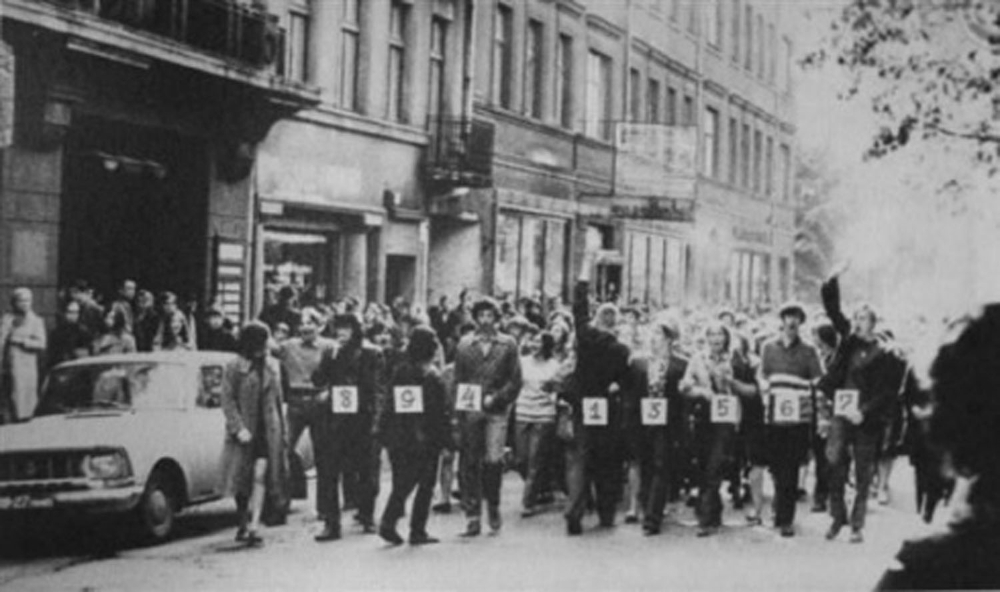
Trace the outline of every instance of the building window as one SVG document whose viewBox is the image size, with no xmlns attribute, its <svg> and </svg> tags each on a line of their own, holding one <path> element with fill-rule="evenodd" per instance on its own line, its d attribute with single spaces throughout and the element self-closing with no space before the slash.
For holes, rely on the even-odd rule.
<svg viewBox="0 0 1000 592">
<path fill-rule="evenodd" d="M 757 23 L 756 27 L 757 37 L 756 36 L 757 47 L 756 51 L 757 57 L 757 63 L 756 70 L 759 78 L 764 79 L 765 75 L 765 32 L 763 16 L 761 15 L 757 15 Z"/>
<path fill-rule="evenodd" d="M 745 31 L 744 56 L 744 67 L 747 71 L 752 70 L 754 60 L 754 54 L 753 19 L 753 12 L 752 7 L 746 5 L 744 20 Z"/>
<path fill-rule="evenodd" d="M 661 101 L 660 81 L 654 78 L 648 79 L 647 94 L 647 120 L 652 123 L 660 123 L 661 119 L 660 101 Z"/>
<path fill-rule="evenodd" d="M 565 221 L 511 213 L 501 213 L 498 220 L 497 269 L 495 292 L 499 295 L 511 295 L 517 298 L 542 296 L 547 298 L 564 296 L 566 253 L 566 238 L 567 226 Z"/>
<path fill-rule="evenodd" d="M 340 103 L 341 107 L 354 111 L 358 110 L 359 105 L 358 90 L 357 86 L 359 67 L 360 9 L 360 0 L 349 0 L 344 3 L 344 15 L 342 29 Z"/>
<path fill-rule="evenodd" d="M 791 68 L 792 66 L 792 46 L 791 41 L 787 38 L 783 38 L 783 49 L 784 63 L 781 69 L 784 80 L 781 87 L 786 93 L 791 92 L 792 84 Z"/>
<path fill-rule="evenodd" d="M 749 124 L 744 123 L 742 127 L 741 146 L 741 186 L 745 189 L 750 189 L 750 128 Z"/>
<path fill-rule="evenodd" d="M 712 178 L 718 178 L 718 132 L 719 114 L 716 109 L 710 107 L 705 109 L 703 127 L 703 173 Z"/>
<path fill-rule="evenodd" d="M 774 143 L 773 138 L 768 137 L 766 141 L 765 164 L 765 194 L 770 197 L 773 196 L 775 175 L 774 162 Z"/>
<path fill-rule="evenodd" d="M 406 95 L 404 85 L 405 81 L 406 49 L 405 37 L 407 28 L 408 6 L 403 4 L 401 0 L 394 0 L 391 6 L 389 36 L 389 58 L 386 118 L 392 121 L 405 121 L 404 99 Z"/>
<path fill-rule="evenodd" d="M 667 90 L 666 115 L 666 124 L 672 126 L 677 124 L 677 92 L 675 88 L 669 87 Z"/>
<path fill-rule="evenodd" d="M 741 11 L 740 0 L 732 0 L 732 21 L 731 34 L 732 52 L 731 50 L 732 62 L 739 64 L 740 50 L 741 21 L 740 23 Z"/>
<path fill-rule="evenodd" d="M 679 13 L 679 0 L 669 0 L 670 4 L 669 16 L 670 20 L 676 23 L 678 21 Z"/>
<path fill-rule="evenodd" d="M 721 43 L 723 23 L 723 0 L 711 0 L 707 9 L 709 12 L 706 19 L 707 28 L 706 35 L 708 43 L 717 48 L 721 48 Z"/>
<path fill-rule="evenodd" d="M 543 60 L 544 31 L 542 22 L 535 20 L 530 20 L 528 24 L 525 53 L 524 94 L 524 111 L 528 116 L 538 119 L 542 118 Z"/>
<path fill-rule="evenodd" d="M 612 62 L 611 58 L 596 51 L 590 51 L 588 58 L 586 117 L 586 133 L 591 136 L 607 140 L 611 139 L 612 106 L 611 102 Z"/>
<path fill-rule="evenodd" d="M 698 18 L 700 10 L 700 5 L 695 3 L 691 3 L 687 5 L 687 30 L 689 33 L 697 35 L 699 33 Z"/>
<path fill-rule="evenodd" d="M 739 144 L 738 140 L 739 136 L 738 124 L 735 118 L 729 118 L 728 135 L 729 139 L 728 143 L 729 155 L 728 180 L 730 185 L 736 185 L 738 176 L 739 150 Z"/>
<path fill-rule="evenodd" d="M 668 238 L 665 246 L 666 250 L 665 275 L 664 281 L 666 285 L 664 300 L 668 303 L 678 303 L 683 296 L 686 284 L 686 245 L 678 239 Z"/>
<path fill-rule="evenodd" d="M 779 260 L 779 286 L 778 288 L 781 301 L 783 302 L 789 300 L 790 286 L 790 268 L 789 259 L 785 257 L 781 257 Z"/>
<path fill-rule="evenodd" d="M 309 82 L 309 54 L 310 40 L 309 36 L 310 20 L 309 4 L 301 4 L 297 3 L 289 13 L 287 53 L 288 75 L 290 79 L 299 82 Z"/>
<path fill-rule="evenodd" d="M 629 273 L 628 297 L 630 302 L 636 301 L 646 302 L 648 297 L 649 263 L 649 239 L 647 235 L 635 233 L 630 236 Z"/>
<path fill-rule="evenodd" d="M 689 95 L 685 95 L 683 103 L 684 106 L 682 120 L 682 124 L 686 126 L 692 126 L 696 124 L 695 115 L 695 109 L 694 98 Z"/>
<path fill-rule="evenodd" d="M 499 3 L 496 13 L 492 62 L 493 69 L 492 73 L 493 77 L 492 86 L 494 100 L 503 108 L 510 109 L 512 104 L 512 87 L 511 82 L 513 55 L 512 36 L 513 10 L 508 6 Z"/>
<path fill-rule="evenodd" d="M 446 43 L 448 27 L 448 21 L 442 18 L 434 16 L 431 22 L 430 65 L 428 96 L 428 124 L 439 117 L 444 110 L 444 84 L 446 57 Z"/>
<path fill-rule="evenodd" d="M 768 72 L 767 77 L 768 82 L 774 84 L 776 80 L 777 60 L 777 46 L 775 24 L 769 24 L 768 29 L 768 53 L 767 68 Z"/>
<path fill-rule="evenodd" d="M 573 93 L 574 71 L 573 48 L 573 38 L 565 34 L 560 34 L 556 69 L 558 74 L 556 80 L 557 86 L 556 99 L 557 118 L 563 128 L 574 129 L 573 114 Z"/>
<path fill-rule="evenodd" d="M 762 188 L 762 174 L 763 140 L 762 132 L 756 129 L 754 133 L 753 150 L 752 190 L 756 193 L 760 192 Z"/>
<path fill-rule="evenodd" d="M 641 106 L 642 102 L 641 87 L 641 76 L 638 69 L 632 68 L 629 72 L 629 109 L 628 120 L 631 122 L 637 122 L 641 121 Z"/>
<path fill-rule="evenodd" d="M 780 158 L 779 191 L 781 201 L 786 203 L 790 201 L 790 190 L 791 184 L 790 180 L 791 172 L 791 156 L 790 147 L 786 144 L 780 145 Z"/>
</svg>

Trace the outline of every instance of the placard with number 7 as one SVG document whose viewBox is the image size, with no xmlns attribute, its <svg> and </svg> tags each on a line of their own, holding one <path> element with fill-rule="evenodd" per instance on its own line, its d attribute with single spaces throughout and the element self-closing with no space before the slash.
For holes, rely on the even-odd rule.
<svg viewBox="0 0 1000 592">
<path fill-rule="evenodd" d="M 608 426 L 608 404 L 607 399 L 601 398 L 583 398 L 583 424 L 589 426 Z"/>
<path fill-rule="evenodd" d="M 834 410 L 834 415 L 843 417 L 857 414 L 859 410 L 859 391 L 854 389 L 839 389 L 835 391 Z"/>
<path fill-rule="evenodd" d="M 393 389 L 394 399 L 394 408 L 396 413 L 406 413 L 415 414 L 424 413 L 422 386 L 398 386 Z"/>
<path fill-rule="evenodd" d="M 642 425 L 651 426 L 662 426 L 667 425 L 668 400 L 664 398 L 643 398 L 641 401 L 641 413 Z"/>
<path fill-rule="evenodd" d="M 482 385 L 462 383 L 458 385 L 455 408 L 457 411 L 474 412 L 482 412 Z"/>
<path fill-rule="evenodd" d="M 335 414 L 358 414 L 359 404 L 357 386 L 336 386 L 331 389 L 331 396 L 332 412 Z"/>
</svg>

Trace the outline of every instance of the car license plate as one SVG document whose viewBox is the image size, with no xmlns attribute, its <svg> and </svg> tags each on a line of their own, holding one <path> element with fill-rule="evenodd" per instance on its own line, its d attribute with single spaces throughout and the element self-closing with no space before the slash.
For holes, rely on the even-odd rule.
<svg viewBox="0 0 1000 592">
<path fill-rule="evenodd" d="M 0 497 L 0 510 L 22 510 L 46 508 L 50 508 L 54 506 L 54 501 L 50 498 L 34 498 L 28 494 L 23 494 L 12 497 Z"/>
</svg>

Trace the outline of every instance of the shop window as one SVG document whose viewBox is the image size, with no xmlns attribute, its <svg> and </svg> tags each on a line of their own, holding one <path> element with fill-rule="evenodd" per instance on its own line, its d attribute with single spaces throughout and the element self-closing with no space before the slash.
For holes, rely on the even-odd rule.
<svg viewBox="0 0 1000 592">
<path fill-rule="evenodd" d="M 684 291 L 685 271 L 685 246 L 679 239 L 668 238 L 666 241 L 666 261 L 665 270 L 666 292 L 668 302 L 675 303 L 679 301 L 683 295 Z"/>
<path fill-rule="evenodd" d="M 643 234 L 633 234 L 630 238 L 629 273 L 629 289 L 628 294 L 629 302 L 646 302 L 647 294 L 649 277 L 648 236 Z"/>
<path fill-rule="evenodd" d="M 665 253 L 665 240 L 661 237 L 652 237 L 649 254 L 649 303 L 656 306 L 661 306 L 664 302 L 664 270 L 666 260 Z"/>
<path fill-rule="evenodd" d="M 314 299 L 324 302 L 334 295 L 334 280 L 333 235 L 271 229 L 266 229 L 264 233 L 264 282 L 266 291 L 276 293 L 283 286 L 291 286 L 297 289 L 305 300 Z"/>
<path fill-rule="evenodd" d="M 499 218 L 497 233 L 495 292 L 499 295 L 512 295 L 516 298 L 541 296 L 550 298 L 564 295 L 566 256 L 566 237 L 567 227 L 565 221 L 503 213 Z"/>
</svg>

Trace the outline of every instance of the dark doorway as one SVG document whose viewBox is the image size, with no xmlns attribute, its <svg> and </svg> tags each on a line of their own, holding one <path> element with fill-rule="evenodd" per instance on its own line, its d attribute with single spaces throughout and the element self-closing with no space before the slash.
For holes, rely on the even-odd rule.
<svg viewBox="0 0 1000 592">
<path fill-rule="evenodd" d="M 412 303 L 415 295 L 416 269 L 416 256 L 388 255 L 386 267 L 386 293 L 388 303 L 400 296 Z"/>
<path fill-rule="evenodd" d="M 67 143 L 60 243 L 60 281 L 63 286 L 78 279 L 86 279 L 101 292 L 110 293 L 119 279 L 134 278 L 142 288 L 158 292 L 168 290 L 183 295 L 204 296 L 207 243 L 207 211 L 208 177 L 206 148 L 201 140 L 169 132 L 81 116 L 75 121 Z"/>
</svg>

